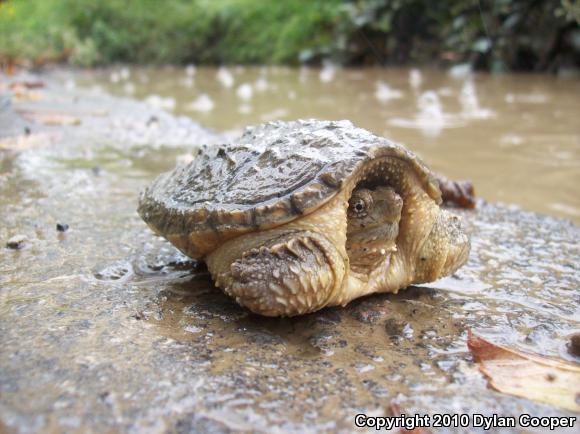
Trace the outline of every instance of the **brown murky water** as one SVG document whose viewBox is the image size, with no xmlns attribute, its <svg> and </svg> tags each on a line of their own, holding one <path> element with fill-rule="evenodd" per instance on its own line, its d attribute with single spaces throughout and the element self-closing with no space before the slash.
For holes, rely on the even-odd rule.
<svg viewBox="0 0 580 434">
<path fill-rule="evenodd" d="M 572 121 L 574 83 L 549 79 L 550 102 L 520 102 L 529 88 L 542 89 L 542 79 L 483 79 L 489 88 L 505 88 L 515 101 L 504 103 L 514 120 L 517 106 L 537 108 L 544 116 L 557 97 L 562 100 L 563 124 L 544 122 L 550 133 L 534 134 L 533 122 L 517 131 L 512 121 L 509 132 L 525 138 L 525 143 L 488 150 L 473 143 L 502 135 L 489 124 L 502 120 L 498 106 L 489 106 L 477 76 L 474 81 L 480 100 L 476 119 L 457 115 L 463 110 L 456 98 L 465 84 L 443 75 L 423 76 L 422 90 L 433 79 L 432 87 L 456 96 L 441 96 L 446 112 L 437 128 L 418 115 L 416 107 L 397 99 L 382 104 L 376 100 L 373 77 L 380 77 L 412 98 L 405 71 L 336 72 L 334 80 L 320 82 L 319 71 L 268 70 L 231 71 L 237 84 L 228 89 L 217 81 L 213 70 L 196 71 L 188 88 L 186 71 L 123 71 L 77 74 L 63 72 L 43 77 L 48 86 L 23 99 L 0 99 L 0 432 L 127 432 L 131 433 L 200 432 L 352 432 L 355 413 L 382 415 L 393 401 L 412 413 L 497 414 L 516 417 L 521 414 L 574 416 L 572 412 L 491 391 L 466 347 L 467 330 L 520 350 L 579 362 L 566 348 L 570 334 L 580 332 L 580 227 L 561 220 L 489 204 L 463 214 L 474 238 L 469 262 L 452 277 L 392 295 L 377 295 L 302 317 L 272 320 L 250 314 L 213 287 L 201 265 L 192 263 L 148 229 L 135 212 L 138 192 L 158 174 L 187 158 L 195 144 L 223 141 L 225 137 L 204 129 L 187 118 L 171 116 L 144 104 L 78 88 L 80 84 L 119 81 L 111 86 L 123 93 L 133 83 L 135 94 L 152 105 L 173 105 L 150 94 L 171 98 L 180 89 L 188 89 L 173 109 L 182 113 L 203 85 L 216 104 L 211 112 L 188 112 L 216 128 L 236 128 L 259 120 L 268 110 L 287 109 L 269 117 L 323 116 L 348 117 L 372 129 L 372 118 L 399 140 L 416 144 L 427 160 L 452 176 L 473 176 L 481 193 L 487 184 L 475 177 L 479 170 L 510 178 L 515 170 L 497 155 L 500 149 L 512 163 L 549 169 L 562 183 L 547 200 L 567 191 L 572 205 L 578 157 Z M 543 148 L 549 137 L 563 137 L 557 141 L 576 157 L 561 162 L 548 151 L 549 164 L 538 155 L 520 160 L 514 149 Z M 366 86 L 366 103 L 352 90 L 350 102 L 339 84 L 346 81 Z M 37 113 L 75 117 L 74 125 L 47 125 Z M 21 250 L 4 248 L 7 240 L 18 233 L 29 237 Z M 252 98 L 243 103 L 235 90 L 243 82 L 252 82 Z M 475 155 L 465 167 L 459 150 L 464 143 Z M 484 432 L 473 428 L 448 428 L 437 432 Z M 55 231 L 57 221 L 71 226 L 65 233 Z M 299 90 L 313 105 L 297 103 Z M 237 112 L 242 104 L 252 107 L 249 115 Z M 265 73 L 266 90 L 255 82 Z M 500 180 L 487 176 L 491 185 L 501 185 Z M 526 172 L 529 182 L 544 183 Z M 210 107 L 202 98 L 196 109 Z M 499 171 L 498 161 L 511 168 Z M 386 79 L 391 72 L 402 81 Z M 0 76 L 0 86 L 10 80 Z"/>
<path fill-rule="evenodd" d="M 405 144 L 420 154 L 431 167 L 452 177 L 472 179 L 480 196 L 490 201 L 518 204 L 525 209 L 568 218 L 580 223 L 580 86 L 580 81 L 543 75 L 453 75 L 442 71 L 397 69 L 308 69 L 236 67 L 218 70 L 212 68 L 182 69 L 132 69 L 122 68 L 94 74 L 85 84 L 98 85 L 116 94 L 129 95 L 180 114 L 192 117 L 203 125 L 220 130 L 239 130 L 248 125 L 270 120 L 303 118 L 350 119 L 357 125 Z"/>
</svg>

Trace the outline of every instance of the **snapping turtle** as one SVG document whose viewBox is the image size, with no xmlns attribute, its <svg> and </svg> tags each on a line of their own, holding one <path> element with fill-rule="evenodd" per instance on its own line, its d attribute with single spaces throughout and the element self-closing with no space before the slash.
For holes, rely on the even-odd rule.
<svg viewBox="0 0 580 434">
<path fill-rule="evenodd" d="M 218 147 L 203 147 L 192 162 L 160 176 L 141 194 L 138 211 L 147 224 L 188 256 L 205 261 L 216 284 L 240 304 L 259 314 L 270 316 L 290 316 L 315 311 L 326 306 L 343 305 L 360 296 L 377 292 L 396 292 L 410 284 L 428 282 L 452 273 L 467 261 L 470 243 L 461 228 L 460 218 L 439 208 L 441 197 L 437 182 L 427 167 L 412 153 L 402 146 L 358 128 L 347 121 L 300 120 L 292 122 L 273 122 L 249 128 L 236 143 Z"/>
</svg>

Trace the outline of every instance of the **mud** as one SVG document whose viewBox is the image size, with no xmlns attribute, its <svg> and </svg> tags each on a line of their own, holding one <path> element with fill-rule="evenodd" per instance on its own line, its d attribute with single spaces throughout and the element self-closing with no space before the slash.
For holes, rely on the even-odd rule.
<svg viewBox="0 0 580 434">
<path fill-rule="evenodd" d="M 456 275 L 429 285 L 410 288 L 397 295 L 375 295 L 347 305 L 292 319 L 267 319 L 250 314 L 214 288 L 203 265 L 192 262 L 150 231 L 135 213 L 138 192 L 158 173 L 188 159 L 195 144 L 220 142 L 225 139 L 185 118 L 176 117 L 134 101 L 85 90 L 66 90 L 59 81 L 47 77 L 39 98 L 3 103 L 0 113 L 0 235 L 1 247 L 16 234 L 29 238 L 23 249 L 0 248 L 0 431 L 25 433 L 46 432 L 274 432 L 352 432 L 356 413 L 385 414 L 392 402 L 413 413 L 476 413 L 515 416 L 525 413 L 541 416 L 574 414 L 490 390 L 465 346 L 468 328 L 490 340 L 526 351 L 580 361 L 567 347 L 580 326 L 579 227 L 570 222 L 480 201 L 476 211 L 463 211 L 474 240 L 470 261 Z M 76 123 L 53 124 L 23 117 L 23 111 L 78 118 Z M 19 148 L 20 135 L 40 138 Z M 70 225 L 66 232 L 55 231 L 57 222 Z"/>
</svg>

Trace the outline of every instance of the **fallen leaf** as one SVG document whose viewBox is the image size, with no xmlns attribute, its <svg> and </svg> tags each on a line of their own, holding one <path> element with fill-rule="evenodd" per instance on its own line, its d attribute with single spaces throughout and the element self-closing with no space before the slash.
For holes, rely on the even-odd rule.
<svg viewBox="0 0 580 434">
<path fill-rule="evenodd" d="M 43 98 L 43 94 L 40 92 L 34 91 L 24 87 L 11 87 L 14 99 L 17 101 L 37 101 Z"/>
<path fill-rule="evenodd" d="M 35 89 L 42 88 L 45 86 L 43 81 L 28 81 L 24 80 L 22 81 L 16 81 L 10 84 L 10 88 L 13 89 L 18 88 Z"/>
<path fill-rule="evenodd" d="M 25 111 L 18 111 L 24 118 L 30 121 L 41 123 L 47 125 L 78 125 L 81 123 L 80 118 L 66 114 L 51 112 Z"/>
<path fill-rule="evenodd" d="M 480 370 L 488 379 L 489 385 L 497 391 L 578 412 L 580 411 L 580 366 L 552 358 L 522 352 L 494 344 L 469 331 L 467 344 L 476 362 L 480 364 Z"/>
<path fill-rule="evenodd" d="M 0 149 L 17 151 L 46 145 L 51 143 L 55 140 L 55 136 L 50 134 L 42 133 L 38 133 L 34 134 L 26 134 L 12 137 L 0 138 Z"/>
</svg>

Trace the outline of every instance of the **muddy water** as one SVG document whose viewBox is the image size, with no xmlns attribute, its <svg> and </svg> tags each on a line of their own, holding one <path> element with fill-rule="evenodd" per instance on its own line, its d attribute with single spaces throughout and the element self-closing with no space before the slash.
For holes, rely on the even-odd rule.
<svg viewBox="0 0 580 434">
<path fill-rule="evenodd" d="M 120 68 L 96 74 L 87 81 L 120 95 L 130 95 L 154 105 L 161 105 L 177 113 L 193 117 L 205 125 L 220 130 L 238 130 L 248 125 L 270 120 L 311 117 L 329 119 L 349 119 L 358 125 L 406 144 L 420 154 L 435 169 L 454 177 L 472 179 L 480 195 L 490 201 L 518 204 L 525 209 L 568 218 L 580 223 L 580 134 L 580 81 L 541 75 L 508 75 L 500 76 L 453 74 L 432 70 L 384 69 L 343 70 L 327 68 L 322 69 L 250 68 L 210 69 L 206 68 L 129 70 Z"/>
<path fill-rule="evenodd" d="M 393 295 L 375 295 L 348 305 L 293 319 L 266 319 L 249 314 L 213 287 L 202 265 L 190 262 L 166 242 L 153 236 L 135 212 L 137 194 L 157 173 L 187 159 L 196 143 L 225 140 L 188 119 L 172 116 L 150 106 L 72 87 L 86 78 L 60 73 L 43 77 L 48 87 L 1 106 L 0 113 L 0 342 L 0 431 L 17 432 L 328 432 L 351 432 L 356 413 L 382 415 L 393 401 L 412 413 L 478 413 L 516 416 L 524 412 L 542 416 L 571 414 L 562 410 L 491 391 L 465 347 L 469 328 L 493 341 L 526 351 L 578 361 L 565 350 L 569 335 L 580 330 L 579 227 L 568 222 L 480 202 L 478 211 L 463 213 L 474 239 L 470 261 L 453 277 Z M 38 113 L 75 117 L 74 125 L 45 125 Z M 423 137 L 411 114 L 398 120 L 401 131 Z M 7 240 L 18 233 L 29 237 L 21 250 L 3 248 Z M 71 225 L 65 234 L 55 231 L 57 221 Z"/>
</svg>

